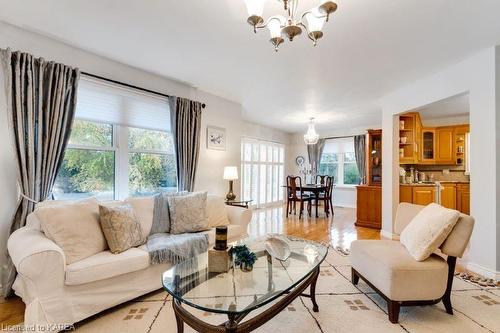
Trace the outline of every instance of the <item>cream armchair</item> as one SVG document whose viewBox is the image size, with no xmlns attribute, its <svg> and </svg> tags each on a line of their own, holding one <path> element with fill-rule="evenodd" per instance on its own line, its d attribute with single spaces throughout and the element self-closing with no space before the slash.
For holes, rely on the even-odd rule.
<svg viewBox="0 0 500 333">
<path fill-rule="evenodd" d="M 427 305 L 436 304 L 442 300 L 447 313 L 453 314 L 450 296 L 457 257 L 462 257 L 471 236 L 475 220 L 469 216 L 462 214 L 452 231 L 440 248 L 441 252 L 447 256 L 446 260 L 436 254 L 421 262 L 416 261 L 399 241 L 389 240 L 361 240 L 353 242 L 351 246 L 352 283 L 357 284 L 360 277 L 387 301 L 389 320 L 393 323 L 397 323 L 401 306 Z M 401 203 L 398 207 L 395 224 L 395 231 L 398 236 L 412 219 L 424 206 L 405 203 Z"/>
</svg>

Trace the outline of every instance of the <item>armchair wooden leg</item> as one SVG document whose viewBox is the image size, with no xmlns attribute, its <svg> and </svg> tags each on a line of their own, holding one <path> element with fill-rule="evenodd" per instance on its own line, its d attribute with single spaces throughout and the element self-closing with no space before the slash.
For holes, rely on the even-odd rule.
<svg viewBox="0 0 500 333">
<path fill-rule="evenodd" d="M 445 309 L 448 314 L 453 315 L 453 309 L 451 303 L 451 299 L 449 294 L 445 294 L 442 299 L 442 301 L 444 305 Z"/>
<path fill-rule="evenodd" d="M 354 269 L 354 268 L 351 267 L 351 281 L 353 285 L 357 285 L 359 281 L 359 277 Z"/>
<path fill-rule="evenodd" d="M 389 300 L 387 301 L 388 307 L 388 314 L 389 320 L 390 322 L 395 324 L 398 323 L 399 314 L 400 310 L 400 303 L 396 301 Z"/>
</svg>

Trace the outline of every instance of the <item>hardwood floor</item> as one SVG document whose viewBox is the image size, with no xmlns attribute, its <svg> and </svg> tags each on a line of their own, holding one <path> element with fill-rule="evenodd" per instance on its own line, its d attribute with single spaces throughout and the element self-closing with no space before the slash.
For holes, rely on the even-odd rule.
<svg viewBox="0 0 500 333">
<path fill-rule="evenodd" d="M 320 207 L 320 218 L 306 216 L 299 220 L 298 215 L 290 215 L 286 218 L 286 212 L 284 207 L 271 208 L 255 210 L 253 218 L 248 230 L 251 236 L 263 236 L 269 233 L 281 233 L 318 241 L 330 243 L 333 247 L 339 247 L 343 249 L 349 249 L 351 242 L 357 239 L 381 239 L 380 232 L 376 230 L 354 226 L 356 215 L 355 209 L 338 207 L 334 209 L 335 213 L 334 217 L 326 218 L 322 211 L 322 207 Z M 14 325 L 23 322 L 24 304 L 18 297 L 12 297 L 2 302 L 0 298 L 0 330 L 8 325 Z"/>
</svg>

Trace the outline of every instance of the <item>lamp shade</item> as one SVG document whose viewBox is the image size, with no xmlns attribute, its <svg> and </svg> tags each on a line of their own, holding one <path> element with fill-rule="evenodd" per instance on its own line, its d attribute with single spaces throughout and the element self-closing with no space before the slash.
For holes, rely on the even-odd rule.
<svg viewBox="0 0 500 333">
<path fill-rule="evenodd" d="M 224 169 L 223 179 L 226 180 L 237 180 L 238 178 L 238 171 L 236 166 L 226 166 Z"/>
<path fill-rule="evenodd" d="M 257 16 L 262 17 L 263 13 L 264 7 L 266 0 L 245 0 L 245 3 L 247 8 L 248 16 Z"/>
<path fill-rule="evenodd" d="M 282 32 L 282 28 L 285 24 L 286 20 L 283 16 L 274 16 L 269 19 L 268 23 L 268 27 L 270 34 L 271 38 L 277 38 L 281 37 Z"/>
<path fill-rule="evenodd" d="M 305 15 L 306 22 L 307 21 L 309 32 L 313 32 L 322 31 L 324 25 L 326 20 L 326 16 L 322 15 L 318 10 L 319 9 L 315 8 Z"/>
</svg>

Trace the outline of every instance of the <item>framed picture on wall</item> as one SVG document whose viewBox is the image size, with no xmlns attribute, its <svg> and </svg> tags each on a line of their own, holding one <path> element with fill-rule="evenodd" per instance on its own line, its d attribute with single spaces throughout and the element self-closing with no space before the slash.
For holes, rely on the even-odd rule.
<svg viewBox="0 0 500 333">
<path fill-rule="evenodd" d="M 212 126 L 207 126 L 207 149 L 220 150 L 226 150 L 226 129 L 224 128 Z"/>
</svg>

